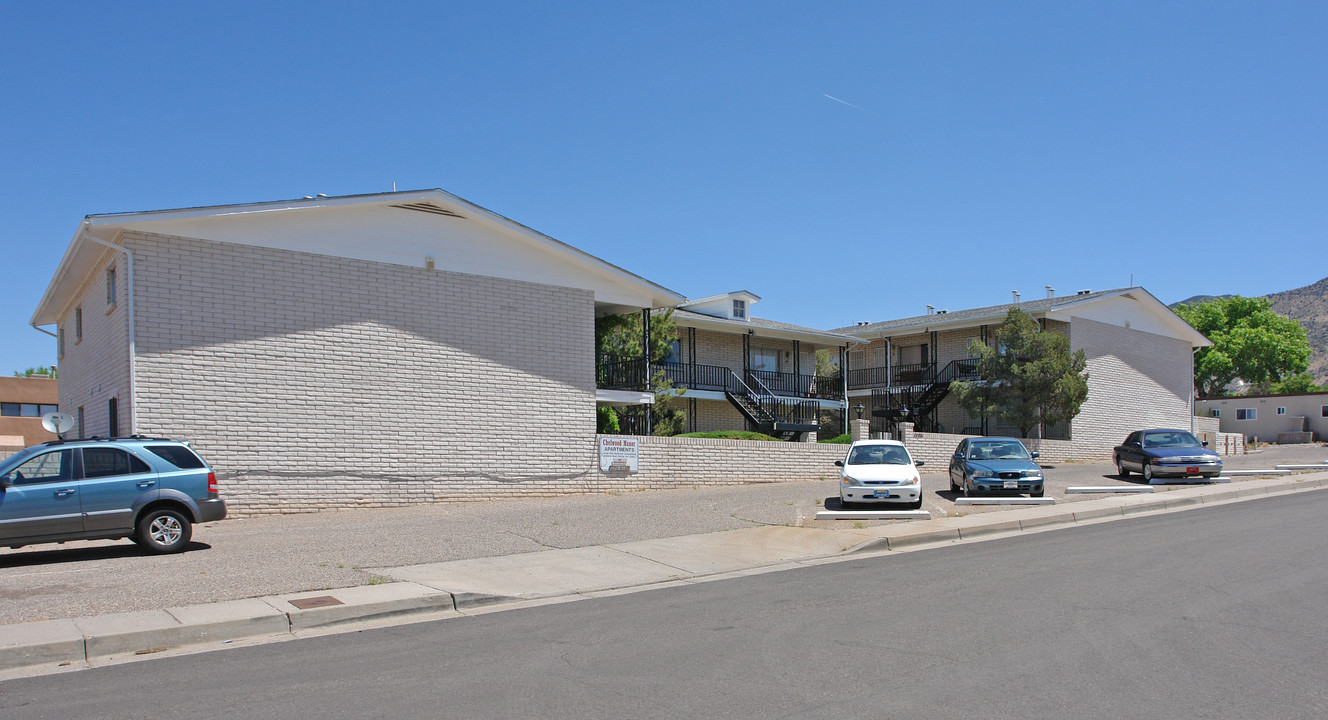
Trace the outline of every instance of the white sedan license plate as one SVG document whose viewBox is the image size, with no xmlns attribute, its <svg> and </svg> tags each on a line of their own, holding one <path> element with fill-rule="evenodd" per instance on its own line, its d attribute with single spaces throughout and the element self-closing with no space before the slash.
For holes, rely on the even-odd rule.
<svg viewBox="0 0 1328 720">
<path fill-rule="evenodd" d="M 1004 489 L 1018 489 L 1018 481 L 1014 480 L 1006 480 L 1003 485 Z"/>
</svg>

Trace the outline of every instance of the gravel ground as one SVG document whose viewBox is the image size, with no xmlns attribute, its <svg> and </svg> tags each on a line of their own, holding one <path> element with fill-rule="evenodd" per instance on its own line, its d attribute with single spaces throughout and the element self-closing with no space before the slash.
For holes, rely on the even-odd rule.
<svg viewBox="0 0 1328 720">
<path fill-rule="evenodd" d="M 174 556 L 144 556 L 128 541 L 77 542 L 0 550 L 0 624 L 141 610 L 365 584 L 375 579 L 375 568 L 474 558 L 711 532 L 770 524 L 839 529 L 901 521 L 815 521 L 816 510 L 837 507 L 837 484 L 827 482 L 787 483 L 471 503 L 426 505 L 236 519 L 198 526 L 190 550 Z M 1096 495 L 1064 495 L 1067 485 L 1137 484 L 1137 475 L 1122 481 L 1107 463 L 1047 463 L 1048 495 L 1061 503 L 1095 499 Z M 1328 449 L 1317 444 L 1265 448 L 1254 454 L 1225 459 L 1227 468 L 1270 468 L 1279 463 L 1328 462 Z M 924 506 L 934 517 L 1002 511 L 998 506 L 954 506 L 945 468 L 923 467 Z"/>
</svg>

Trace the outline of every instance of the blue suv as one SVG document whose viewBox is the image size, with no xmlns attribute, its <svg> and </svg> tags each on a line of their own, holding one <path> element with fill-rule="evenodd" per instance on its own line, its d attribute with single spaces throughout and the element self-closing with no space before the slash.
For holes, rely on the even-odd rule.
<svg viewBox="0 0 1328 720">
<path fill-rule="evenodd" d="M 226 516 L 225 502 L 218 495 L 215 472 L 183 441 L 133 436 L 50 442 L 24 450 L 0 462 L 0 545 L 15 548 L 31 544 L 72 540 L 130 538 L 147 552 L 158 554 L 182 551 L 191 539 L 192 524 L 220 520 Z"/>
</svg>

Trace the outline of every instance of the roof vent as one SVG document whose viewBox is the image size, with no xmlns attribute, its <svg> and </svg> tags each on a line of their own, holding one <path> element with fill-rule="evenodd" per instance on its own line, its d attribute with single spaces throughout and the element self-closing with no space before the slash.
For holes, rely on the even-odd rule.
<svg viewBox="0 0 1328 720">
<path fill-rule="evenodd" d="M 465 217 L 443 207 L 427 202 L 420 202 L 416 203 L 411 203 L 392 205 L 391 207 L 422 212 L 456 218 L 463 219 Z"/>
<path fill-rule="evenodd" d="M 1080 290 L 1075 294 L 1080 295 L 1087 295 L 1092 293 L 1093 291 L 1090 289 L 1082 289 L 1084 290 Z"/>
<path fill-rule="evenodd" d="M 948 313 L 948 309 L 939 309 L 941 310 L 937 310 L 935 314 L 944 314 Z"/>
<path fill-rule="evenodd" d="M 930 305 L 926 305 L 926 310 L 927 310 L 926 314 L 929 315 L 935 314 L 935 310 L 934 306 L 929 304 Z"/>
<path fill-rule="evenodd" d="M 1012 290 L 1012 303 L 1019 303 L 1021 298 L 1019 291 L 1015 290 Z"/>
<path fill-rule="evenodd" d="M 1055 293 L 1054 289 L 1051 285 L 1047 285 L 1043 287 L 1045 287 L 1046 291 L 1046 298 L 1055 298 Z"/>
</svg>

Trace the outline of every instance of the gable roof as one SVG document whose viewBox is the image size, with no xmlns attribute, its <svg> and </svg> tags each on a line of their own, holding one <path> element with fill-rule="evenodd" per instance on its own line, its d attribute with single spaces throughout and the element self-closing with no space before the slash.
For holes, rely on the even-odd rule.
<svg viewBox="0 0 1328 720">
<path fill-rule="evenodd" d="M 1134 303 L 1133 311 L 1151 317 L 1168 335 L 1189 341 L 1196 347 L 1208 346 L 1212 343 L 1141 286 L 1010 303 L 964 310 L 946 312 L 838 328 L 830 331 L 862 338 L 880 338 L 951 329 L 959 329 L 1001 323 L 1011 308 L 1017 308 L 1033 317 L 1066 320 L 1078 316 L 1090 317 L 1089 307 L 1095 304 L 1101 306 L 1118 299 Z"/>
<path fill-rule="evenodd" d="M 439 189 L 424 190 L 275 201 L 141 212 L 88 215 L 80 224 L 30 322 L 35 326 L 58 323 L 89 274 L 111 250 L 106 244 L 121 245 L 124 232 L 141 232 L 268 247 L 416 267 L 436 259 L 436 269 L 593 290 L 598 310 L 604 313 L 673 306 L 685 300 L 684 296 L 533 229 Z"/>
</svg>

